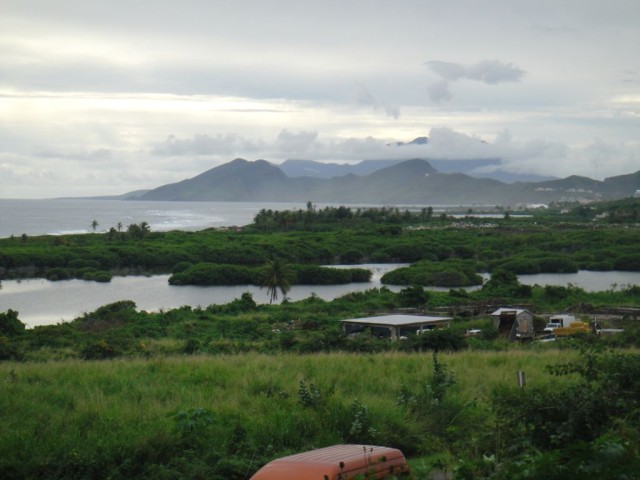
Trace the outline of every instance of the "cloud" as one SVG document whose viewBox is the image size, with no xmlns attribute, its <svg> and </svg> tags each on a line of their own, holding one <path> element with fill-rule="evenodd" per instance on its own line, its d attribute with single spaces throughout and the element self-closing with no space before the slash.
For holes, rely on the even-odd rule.
<svg viewBox="0 0 640 480">
<path fill-rule="evenodd" d="M 291 152 L 292 155 L 297 157 L 311 151 L 318 138 L 318 131 L 302 131 L 294 133 L 284 129 L 278 135 L 276 140 L 277 150 L 284 152 Z"/>
<path fill-rule="evenodd" d="M 510 63 L 506 63 L 496 60 L 483 60 L 475 64 L 467 66 L 461 64 L 435 60 L 424 62 L 440 79 L 429 84 L 428 89 L 430 97 L 434 102 L 439 103 L 452 98 L 450 87 L 450 83 L 463 79 L 482 82 L 491 85 L 497 85 L 501 83 L 512 82 L 519 82 L 524 76 L 526 72 Z"/>
<path fill-rule="evenodd" d="M 111 149 L 101 148 L 90 150 L 71 150 L 67 151 L 55 150 L 38 150 L 34 155 L 38 157 L 57 159 L 81 161 L 84 162 L 97 162 L 101 163 L 110 160 L 114 158 L 114 153 Z"/>
<path fill-rule="evenodd" d="M 428 85 L 428 92 L 431 99 L 437 103 L 443 101 L 447 101 L 452 99 L 452 94 L 449 87 L 449 81 L 445 80 L 441 80 L 432 83 Z"/>
<path fill-rule="evenodd" d="M 195 134 L 192 138 L 184 139 L 179 139 L 172 135 L 169 136 L 161 143 L 152 147 L 151 152 L 156 155 L 165 156 L 200 155 L 233 155 L 237 152 L 241 151 L 246 152 L 259 152 L 263 145 L 258 141 L 251 141 L 239 135 L 233 134 L 219 134 L 212 136 L 205 134 Z"/>
<path fill-rule="evenodd" d="M 363 84 L 357 82 L 357 89 L 356 100 L 359 105 L 369 106 L 376 110 L 383 109 L 386 115 L 397 119 L 400 115 L 400 110 L 398 106 L 389 103 L 383 100 L 380 100 L 373 95 Z"/>
</svg>

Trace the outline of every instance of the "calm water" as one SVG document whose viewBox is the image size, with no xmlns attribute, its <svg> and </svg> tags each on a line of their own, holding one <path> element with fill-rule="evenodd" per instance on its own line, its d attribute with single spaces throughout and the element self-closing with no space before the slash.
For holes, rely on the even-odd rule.
<svg viewBox="0 0 640 480">
<path fill-rule="evenodd" d="M 266 290 L 255 286 L 202 287 L 198 286 L 171 286 L 168 282 L 169 274 L 147 277 L 140 276 L 128 277 L 114 277 L 110 283 L 101 283 L 73 280 L 54 282 L 41 279 L 33 279 L 18 281 L 3 281 L 0 293 L 0 311 L 11 309 L 18 311 L 20 320 L 30 327 L 57 323 L 74 319 L 86 312 L 90 312 L 103 305 L 122 300 L 133 300 L 140 310 L 154 311 L 179 307 L 184 305 L 205 307 L 211 304 L 225 304 L 239 297 L 245 292 L 251 292 L 256 303 L 268 303 L 269 299 Z M 372 282 L 330 286 L 293 286 L 287 296 L 294 301 L 310 297 L 313 293 L 326 300 L 331 300 L 350 292 L 361 291 L 380 286 L 380 278 L 385 272 L 402 266 L 402 264 L 370 264 L 361 266 L 373 270 Z M 397 291 L 401 287 L 391 287 Z"/>
<path fill-rule="evenodd" d="M 148 277 L 116 277 L 108 284 L 73 280 L 55 282 L 39 279 L 16 281 L 3 281 L 0 293 L 0 312 L 10 308 L 19 312 L 19 319 L 30 327 L 57 323 L 74 319 L 86 312 L 90 312 L 103 305 L 121 300 L 133 300 L 140 310 L 155 311 L 188 305 L 194 307 L 205 307 L 211 304 L 225 304 L 239 297 L 245 292 L 251 292 L 256 303 L 268 303 L 267 291 L 255 286 L 206 287 L 190 286 L 172 286 L 168 284 L 168 274 Z M 581 271 L 575 274 L 551 274 L 523 275 L 518 278 L 523 284 L 564 285 L 572 284 L 588 291 L 600 291 L 640 284 L 640 272 L 597 272 Z M 350 292 L 361 291 L 380 286 L 380 278 L 386 272 L 404 264 L 368 264 L 362 266 L 373 271 L 372 282 L 330 286 L 293 286 L 287 297 L 294 301 L 301 300 L 314 294 L 326 300 L 331 300 Z M 402 287 L 389 287 L 396 292 Z"/>
</svg>

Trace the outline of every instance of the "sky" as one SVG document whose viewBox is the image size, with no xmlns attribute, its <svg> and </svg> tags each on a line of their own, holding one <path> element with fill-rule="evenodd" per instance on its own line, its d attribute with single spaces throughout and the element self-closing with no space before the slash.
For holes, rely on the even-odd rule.
<svg viewBox="0 0 640 480">
<path fill-rule="evenodd" d="M 636 0 L 224 0 L 0 0 L 0 198 L 34 198 L 118 194 L 179 181 L 240 157 L 249 160 L 265 159 L 276 164 L 290 158 L 342 163 L 394 158 L 471 159 L 499 158 L 507 172 L 557 176 L 582 175 L 598 179 L 640 171 L 640 3 Z M 427 145 L 396 146 L 422 136 L 430 137 Z"/>
</svg>

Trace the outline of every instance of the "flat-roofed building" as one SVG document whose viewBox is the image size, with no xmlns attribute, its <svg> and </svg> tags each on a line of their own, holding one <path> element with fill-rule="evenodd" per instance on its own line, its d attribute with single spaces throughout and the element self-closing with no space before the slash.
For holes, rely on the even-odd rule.
<svg viewBox="0 0 640 480">
<path fill-rule="evenodd" d="M 445 317 L 414 315 L 406 315 L 394 314 L 341 320 L 342 330 L 348 334 L 357 334 L 369 331 L 371 334 L 380 338 L 388 338 L 395 340 L 413 334 L 418 334 L 436 328 L 445 328 L 449 327 L 452 320 L 452 317 Z"/>
</svg>

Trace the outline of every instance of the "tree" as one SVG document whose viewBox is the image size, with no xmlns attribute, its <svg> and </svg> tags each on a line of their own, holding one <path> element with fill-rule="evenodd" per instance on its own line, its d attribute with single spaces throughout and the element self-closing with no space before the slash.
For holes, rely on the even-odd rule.
<svg viewBox="0 0 640 480">
<path fill-rule="evenodd" d="M 278 258 L 266 262 L 264 269 L 261 284 L 261 288 L 266 286 L 271 305 L 278 297 L 278 289 L 284 297 L 290 289 L 290 279 L 292 275 L 292 272 L 289 266 Z"/>
<path fill-rule="evenodd" d="M 0 335 L 10 337 L 24 333 L 25 329 L 25 325 L 18 318 L 18 312 L 10 309 L 4 313 L 0 313 Z"/>
<path fill-rule="evenodd" d="M 414 285 L 401 290 L 398 295 L 400 302 L 402 307 L 421 307 L 426 304 L 428 299 L 428 295 L 425 291 L 423 287 L 419 285 Z"/>
<path fill-rule="evenodd" d="M 99 223 L 98 221 L 94 219 L 91 223 L 91 226 L 94 233 L 99 225 Z"/>
<path fill-rule="evenodd" d="M 140 228 L 144 237 L 145 236 L 151 231 L 150 226 L 146 221 L 142 221 L 140 224 Z"/>
<path fill-rule="evenodd" d="M 130 224 L 127 229 L 127 233 L 133 238 L 139 239 L 143 239 L 150 231 L 150 226 L 145 220 L 139 224 Z"/>
<path fill-rule="evenodd" d="M 426 214 L 427 220 L 431 220 L 431 219 L 433 216 L 433 209 L 430 205 L 427 209 Z"/>
</svg>

